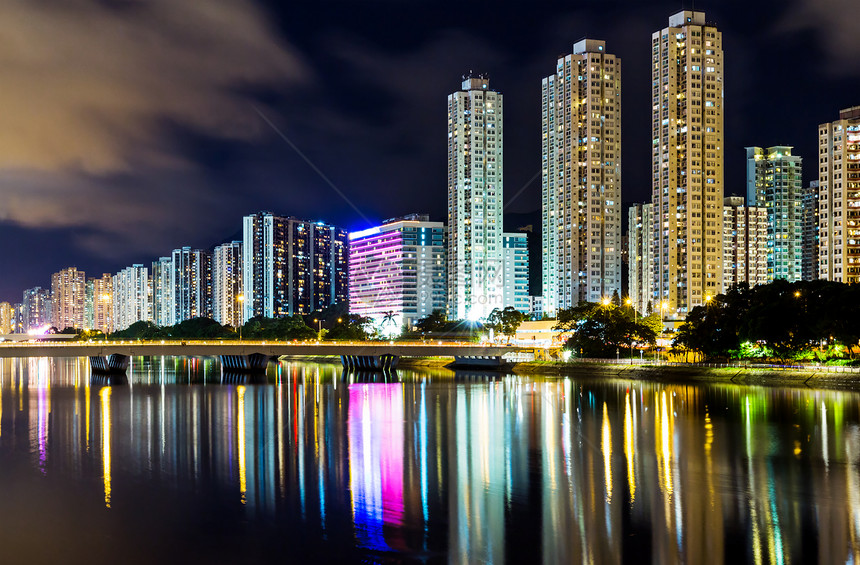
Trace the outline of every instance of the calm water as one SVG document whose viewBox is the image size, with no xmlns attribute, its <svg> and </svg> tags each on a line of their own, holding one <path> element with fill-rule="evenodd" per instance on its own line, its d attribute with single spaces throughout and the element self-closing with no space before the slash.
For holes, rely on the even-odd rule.
<svg viewBox="0 0 860 565">
<path fill-rule="evenodd" d="M 205 563 L 308 562 L 599 563 L 845 563 L 860 558 L 860 395 L 850 392 L 709 385 L 684 386 L 618 381 L 469 376 L 443 371 L 400 371 L 397 379 L 344 378 L 338 366 L 294 363 L 271 364 L 267 383 L 223 384 L 218 363 L 156 357 L 134 360 L 127 383 L 104 384 L 89 376 L 86 359 L 0 359 L 0 563 Z"/>
</svg>

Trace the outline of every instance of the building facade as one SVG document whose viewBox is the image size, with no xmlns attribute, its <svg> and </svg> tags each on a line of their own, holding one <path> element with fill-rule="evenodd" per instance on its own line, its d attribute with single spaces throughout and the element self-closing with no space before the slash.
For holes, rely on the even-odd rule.
<svg viewBox="0 0 860 565">
<path fill-rule="evenodd" d="M 113 277 L 108 273 L 104 273 L 101 278 L 91 278 L 87 280 L 86 287 L 85 310 L 85 327 L 94 330 L 99 330 L 106 334 L 112 333 L 114 329 L 113 284 Z"/>
<path fill-rule="evenodd" d="M 174 323 L 201 317 L 212 318 L 211 302 L 212 298 L 211 256 L 207 251 L 183 247 L 172 251 L 172 276 Z"/>
<path fill-rule="evenodd" d="M 503 280 L 503 307 L 512 307 L 525 314 L 529 314 L 530 310 L 529 277 L 529 258 L 527 233 L 523 232 L 502 233 L 502 246 L 504 255 Z"/>
<path fill-rule="evenodd" d="M 52 324 L 60 331 L 69 327 L 79 329 L 85 328 L 86 276 L 84 271 L 78 271 L 74 266 L 62 270 L 52 275 L 51 303 L 51 310 Z"/>
<path fill-rule="evenodd" d="M 732 196 L 724 199 L 723 215 L 724 277 L 725 290 L 736 284 L 747 283 L 751 287 L 770 282 L 768 263 L 769 252 L 768 225 L 768 209 L 764 207 L 746 206 L 743 197 Z"/>
<path fill-rule="evenodd" d="M 653 303 L 667 304 L 663 314 L 683 316 L 694 307 L 703 304 L 706 296 L 713 296 L 722 291 L 723 247 L 722 217 L 723 213 L 723 53 L 721 32 L 707 20 L 704 12 L 682 11 L 670 17 L 668 27 L 652 35 L 652 174 L 654 290 Z"/>
<path fill-rule="evenodd" d="M 801 280 L 810 281 L 818 279 L 819 225 L 818 201 L 819 187 L 819 181 L 811 181 L 809 186 L 804 189 L 802 199 L 802 239 Z"/>
<path fill-rule="evenodd" d="M 441 222 L 430 222 L 428 216 L 416 214 L 390 220 L 377 227 L 350 234 L 350 313 L 371 318 L 385 329 L 412 328 L 415 321 L 429 315 L 435 310 L 446 308 L 446 278 L 444 226 Z"/>
<path fill-rule="evenodd" d="M 819 278 L 846 283 L 860 283 L 860 105 L 840 111 L 839 120 L 819 125 Z"/>
<path fill-rule="evenodd" d="M 149 269 L 141 264 L 136 264 L 124 269 L 114 276 L 114 288 L 113 311 L 116 330 L 121 331 L 140 321 L 153 321 L 153 293 L 152 280 L 149 276 Z"/>
<path fill-rule="evenodd" d="M 174 268 L 172 255 L 159 258 L 152 263 L 151 276 L 152 298 L 151 302 L 152 318 L 153 323 L 159 327 L 166 327 L 176 324 L 174 301 Z"/>
<path fill-rule="evenodd" d="M 469 77 L 464 79 L 461 90 L 450 94 L 447 101 L 448 127 L 448 227 L 449 231 L 447 265 L 448 287 L 448 315 L 456 319 L 483 319 L 495 308 L 504 306 L 502 233 L 503 193 L 503 98 L 501 94 L 489 89 L 489 79 Z"/>
<path fill-rule="evenodd" d="M 226 324 L 236 328 L 244 324 L 242 301 L 244 300 L 242 270 L 242 241 L 234 241 L 215 247 L 213 252 L 212 263 L 212 309 L 213 319 L 222 324 Z"/>
<path fill-rule="evenodd" d="M 279 317 L 306 314 L 349 300 L 348 262 L 349 242 L 346 230 L 319 222 L 312 222 L 262 212 L 243 218 L 243 246 L 242 255 L 244 306 L 244 321 L 256 316 Z"/>
<path fill-rule="evenodd" d="M 547 314 L 554 315 L 558 310 L 572 307 L 583 301 L 598 302 L 604 297 L 622 293 L 621 253 L 621 63 L 619 58 L 606 52 L 604 41 L 586 39 L 574 44 L 573 53 L 557 59 L 556 72 L 542 80 L 542 274 L 544 309 Z"/>
<path fill-rule="evenodd" d="M 53 325 L 52 306 L 51 294 L 50 290 L 39 287 L 35 287 L 23 291 L 22 302 L 20 303 L 21 311 L 20 329 L 24 333 L 31 331 L 36 331 Z"/>
<path fill-rule="evenodd" d="M 633 204 L 628 210 L 628 295 L 635 310 L 641 314 L 648 312 L 649 304 L 653 308 L 652 300 L 654 299 L 652 292 L 654 273 L 652 257 L 652 239 L 653 235 L 652 224 L 653 218 L 652 211 L 654 207 L 650 204 Z"/>
<path fill-rule="evenodd" d="M 792 154 L 792 146 L 775 146 L 765 149 L 758 147 L 746 147 L 747 167 L 747 201 L 750 206 L 761 207 L 767 209 L 768 223 L 768 283 L 778 278 L 794 282 L 801 280 L 802 271 L 802 229 L 803 225 L 802 202 L 803 191 L 802 180 L 802 158 Z"/>
<path fill-rule="evenodd" d="M 0 302 L 0 334 L 12 334 L 14 330 L 14 322 L 12 305 L 7 302 Z"/>
</svg>

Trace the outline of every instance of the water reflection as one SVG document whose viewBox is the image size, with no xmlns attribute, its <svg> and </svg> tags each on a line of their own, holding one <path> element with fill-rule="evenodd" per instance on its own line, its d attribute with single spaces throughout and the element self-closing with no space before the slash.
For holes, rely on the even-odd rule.
<svg viewBox="0 0 860 565">
<path fill-rule="evenodd" d="M 193 519 L 213 512 L 222 528 L 271 527 L 280 534 L 266 537 L 250 556 L 201 530 L 177 540 L 205 536 L 230 562 L 277 555 L 298 542 L 312 561 L 361 559 L 469 562 L 619 563 L 624 562 L 857 562 L 860 536 L 860 395 L 849 392 L 717 385 L 693 386 L 508 376 L 401 370 L 392 376 L 344 374 L 334 365 L 281 363 L 256 379 L 226 378 L 214 360 L 134 359 L 126 383 L 105 383 L 89 375 L 85 359 L 0 360 L 0 481 L 22 490 L 21 505 L 41 500 L 49 484 L 60 506 L 90 501 L 131 528 L 169 519 L 170 509 L 185 509 Z M 4 501 L 0 514 L 14 516 L 26 510 Z M 144 562 L 160 555 L 143 552 L 124 560 Z M 3 545 L 19 543 L 9 534 L 0 534 Z"/>
</svg>

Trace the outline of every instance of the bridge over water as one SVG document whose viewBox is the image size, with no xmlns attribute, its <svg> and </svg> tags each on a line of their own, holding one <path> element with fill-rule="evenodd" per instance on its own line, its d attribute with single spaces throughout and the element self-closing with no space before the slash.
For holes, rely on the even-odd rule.
<svg viewBox="0 0 860 565">
<path fill-rule="evenodd" d="M 336 343 L 256 341 L 213 341 L 197 340 L 167 341 L 153 341 L 37 342 L 0 343 L 0 358 L 25 357 L 106 357 L 113 354 L 129 356 L 213 356 L 262 354 L 270 357 L 289 356 L 311 357 L 318 356 L 369 356 L 392 355 L 400 357 L 490 357 L 497 358 L 509 354 L 530 354 L 535 352 L 535 348 L 526 348 L 468 343 L 428 342 L 340 342 Z"/>
</svg>

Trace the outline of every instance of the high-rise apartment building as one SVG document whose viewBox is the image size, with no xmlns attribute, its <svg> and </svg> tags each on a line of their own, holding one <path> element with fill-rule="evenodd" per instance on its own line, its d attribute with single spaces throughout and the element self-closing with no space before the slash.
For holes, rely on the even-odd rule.
<svg viewBox="0 0 860 565">
<path fill-rule="evenodd" d="M 747 167 L 747 201 L 750 206 L 764 207 L 767 211 L 768 223 L 768 283 L 778 278 L 794 282 L 801 280 L 802 252 L 802 158 L 792 154 L 792 146 L 775 146 L 765 149 L 758 147 L 746 147 Z"/>
<path fill-rule="evenodd" d="M 819 193 L 819 181 L 810 181 L 810 185 L 803 190 L 802 201 L 802 253 L 801 280 L 810 281 L 818 279 L 819 228 L 818 197 Z"/>
<path fill-rule="evenodd" d="M 7 302 L 0 302 L 0 334 L 4 335 L 13 333 L 14 323 L 12 306 Z"/>
<path fill-rule="evenodd" d="M 768 209 L 760 206 L 745 206 L 744 197 L 733 196 L 725 198 L 723 210 L 724 284 L 725 290 L 736 284 L 746 283 L 751 287 L 770 282 L 768 264 L 769 251 L 768 242 Z"/>
<path fill-rule="evenodd" d="M 315 223 L 265 212 L 243 217 L 243 254 L 242 258 L 244 321 L 256 316 L 279 317 L 310 313 L 334 304 L 347 302 L 349 298 L 348 269 L 349 242 L 346 230 L 319 222 Z"/>
<path fill-rule="evenodd" d="M 682 11 L 670 17 L 668 27 L 652 34 L 652 176 L 654 288 L 653 299 L 667 305 L 666 313 L 685 313 L 723 290 L 723 235 L 722 224 L 724 189 L 723 184 L 723 60 L 722 35 L 715 25 L 708 23 L 703 12 Z"/>
<path fill-rule="evenodd" d="M 860 105 L 840 111 L 839 120 L 819 125 L 819 278 L 846 283 L 860 283 Z"/>
<path fill-rule="evenodd" d="M 503 307 L 512 307 L 525 314 L 529 314 L 530 310 L 529 277 L 529 259 L 527 234 L 524 232 L 502 233 L 504 261 L 503 272 Z"/>
<path fill-rule="evenodd" d="M 86 275 L 83 271 L 79 271 L 73 266 L 52 274 L 51 310 L 53 324 L 59 331 L 70 327 L 80 329 L 85 328 Z"/>
<path fill-rule="evenodd" d="M 555 73 L 542 80 L 542 272 L 544 311 L 550 315 L 584 301 L 597 302 L 622 291 L 621 254 L 621 63 L 619 58 L 606 52 L 605 41 L 585 39 L 573 45 L 573 53 L 558 58 Z"/>
<path fill-rule="evenodd" d="M 172 255 L 159 258 L 152 263 L 152 272 L 151 279 L 152 295 L 151 306 L 153 323 L 159 327 L 166 327 L 174 325 L 179 321 L 175 319 L 174 296 L 174 268 Z"/>
<path fill-rule="evenodd" d="M 503 98 L 501 94 L 490 89 L 488 78 L 469 76 L 462 81 L 462 89 L 448 96 L 448 241 L 448 315 L 457 319 L 477 319 L 485 317 L 495 308 L 504 307 L 504 292 L 502 280 L 503 260 L 502 235 L 503 225 Z"/>
<path fill-rule="evenodd" d="M 152 281 L 149 276 L 149 269 L 142 264 L 136 264 L 124 269 L 114 276 L 114 297 L 113 302 L 115 326 L 117 330 L 124 330 L 136 322 L 153 320 Z"/>
<path fill-rule="evenodd" d="M 183 247 L 172 251 L 172 274 L 174 323 L 201 317 L 211 318 L 212 314 L 211 307 L 211 256 L 207 251 Z"/>
<path fill-rule="evenodd" d="M 23 291 L 21 306 L 21 331 L 26 332 L 33 330 L 38 330 L 53 324 L 51 291 L 40 287 L 35 287 Z"/>
<path fill-rule="evenodd" d="M 653 219 L 652 212 L 653 206 L 649 204 L 633 204 L 628 210 L 628 275 L 629 297 L 635 310 L 642 314 L 648 312 L 650 304 L 652 311 L 655 306 L 653 302 L 654 298 L 652 291 L 654 275 L 652 256 L 652 241 L 653 234 L 652 223 Z"/>
<path fill-rule="evenodd" d="M 215 247 L 213 252 L 212 263 L 212 305 L 213 319 L 222 324 L 226 324 L 236 328 L 244 324 L 242 301 L 244 301 L 242 271 L 242 241 L 234 241 Z"/>
<path fill-rule="evenodd" d="M 85 312 L 85 327 L 90 329 L 99 330 L 106 334 L 112 333 L 114 328 L 113 285 L 113 277 L 106 272 L 101 278 L 88 278 L 86 285 Z"/>
<path fill-rule="evenodd" d="M 411 329 L 415 321 L 429 315 L 436 309 L 444 310 L 446 305 L 446 288 L 444 226 L 441 222 L 430 222 L 428 216 L 415 214 L 386 221 L 382 225 L 350 234 L 350 312 L 373 319 L 387 330 L 404 328 Z"/>
</svg>

